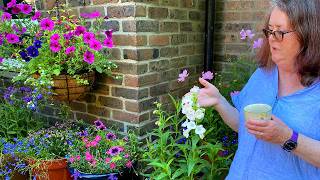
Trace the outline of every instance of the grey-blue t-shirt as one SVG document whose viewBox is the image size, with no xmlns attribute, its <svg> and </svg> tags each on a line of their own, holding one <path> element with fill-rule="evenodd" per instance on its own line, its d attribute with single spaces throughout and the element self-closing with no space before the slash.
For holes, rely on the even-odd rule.
<svg viewBox="0 0 320 180">
<path fill-rule="evenodd" d="M 278 90 L 278 70 L 276 66 L 273 70 L 269 71 L 258 68 L 251 77 L 239 94 L 232 96 L 232 100 L 234 105 L 239 112 L 240 116 L 239 131 L 238 129 L 239 136 L 238 137 L 239 145 L 226 180 L 316 180 L 320 180 L 320 169 L 307 162 L 294 154 L 283 150 L 280 145 L 270 143 L 262 140 L 256 139 L 254 135 L 249 134 L 245 126 L 243 108 L 247 105 L 255 103 L 264 103 L 272 106 L 272 114 L 281 119 L 285 124 L 299 133 L 316 140 L 320 141 L 320 82 L 318 81 L 310 86 L 286 96 L 277 98 Z"/>
</svg>

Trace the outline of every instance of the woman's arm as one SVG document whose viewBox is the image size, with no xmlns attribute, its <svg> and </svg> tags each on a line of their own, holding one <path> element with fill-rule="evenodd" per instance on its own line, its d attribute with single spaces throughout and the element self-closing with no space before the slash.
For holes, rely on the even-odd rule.
<svg viewBox="0 0 320 180">
<path fill-rule="evenodd" d="M 236 132 L 238 131 L 239 123 L 239 113 L 237 109 L 230 105 L 228 101 L 221 95 L 219 91 L 215 86 L 201 78 L 200 77 L 199 81 L 204 87 L 199 91 L 198 100 L 199 104 L 203 107 L 207 107 L 214 106 L 214 107 L 219 113 L 225 123 Z"/>
<path fill-rule="evenodd" d="M 291 138 L 293 130 L 291 129 L 278 118 L 272 115 L 272 120 L 246 120 L 246 127 L 248 128 L 248 132 L 256 136 L 256 138 L 276 144 L 283 145 L 287 140 Z M 320 168 L 320 141 L 315 140 L 311 138 L 307 137 L 302 134 L 299 134 L 298 139 L 297 148 L 291 152 L 293 153 L 301 158 L 319 168 Z"/>
</svg>

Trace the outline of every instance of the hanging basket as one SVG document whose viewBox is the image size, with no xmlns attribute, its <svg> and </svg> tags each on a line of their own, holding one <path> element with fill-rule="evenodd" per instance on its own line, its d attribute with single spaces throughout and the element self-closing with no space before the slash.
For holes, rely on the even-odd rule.
<svg viewBox="0 0 320 180">
<path fill-rule="evenodd" d="M 90 72 L 82 75 L 81 78 L 85 80 L 88 80 L 89 84 L 87 85 L 78 84 L 76 80 L 76 79 L 71 76 L 67 75 L 62 75 L 56 76 L 53 80 L 54 83 L 52 87 L 54 93 L 53 95 L 53 99 L 60 101 L 69 101 L 69 102 L 77 99 L 83 94 L 90 91 L 92 85 L 95 79 L 95 74 L 94 72 Z"/>
</svg>

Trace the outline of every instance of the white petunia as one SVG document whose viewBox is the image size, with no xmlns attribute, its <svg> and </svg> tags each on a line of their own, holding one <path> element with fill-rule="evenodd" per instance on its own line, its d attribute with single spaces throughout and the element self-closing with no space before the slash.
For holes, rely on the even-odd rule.
<svg viewBox="0 0 320 180">
<path fill-rule="evenodd" d="M 185 122 L 180 125 L 183 127 L 187 127 L 187 125 L 189 121 L 187 119 Z"/>
<path fill-rule="evenodd" d="M 190 92 L 194 93 L 198 93 L 200 89 L 198 86 L 194 86 L 194 87 L 190 89 Z"/>
<path fill-rule="evenodd" d="M 189 130 L 196 129 L 197 126 L 196 125 L 194 121 L 191 121 L 187 123 L 187 129 Z"/>
<path fill-rule="evenodd" d="M 187 113 L 195 110 L 192 109 L 192 105 L 187 104 L 183 106 L 182 107 L 182 112 L 183 114 L 187 114 Z"/>
<path fill-rule="evenodd" d="M 184 135 L 187 139 L 189 136 L 189 134 L 190 130 L 188 129 L 184 130 L 183 131 L 183 137 Z"/>
<path fill-rule="evenodd" d="M 197 127 L 196 125 L 195 132 L 195 133 L 199 135 L 202 140 L 204 138 L 204 134 L 206 131 L 206 129 L 202 126 L 204 125 L 198 125 Z"/>
<path fill-rule="evenodd" d="M 198 109 L 195 111 L 195 118 L 198 119 L 203 119 L 204 117 L 204 109 L 202 108 Z"/>
<path fill-rule="evenodd" d="M 186 115 L 187 119 L 188 119 L 192 121 L 196 120 L 195 119 L 195 111 L 192 109 L 188 109 L 186 113 Z"/>
</svg>

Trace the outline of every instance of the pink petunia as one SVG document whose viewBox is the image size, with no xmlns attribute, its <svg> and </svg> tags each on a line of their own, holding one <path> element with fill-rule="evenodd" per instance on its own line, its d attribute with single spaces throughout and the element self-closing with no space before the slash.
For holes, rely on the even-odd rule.
<svg viewBox="0 0 320 180">
<path fill-rule="evenodd" d="M 20 9 L 22 13 L 27 15 L 31 13 L 32 9 L 32 6 L 28 4 L 17 4 L 18 8 Z"/>
<path fill-rule="evenodd" d="M 112 39 L 106 38 L 103 43 L 103 45 L 109 48 L 113 48 L 113 43 Z"/>
<path fill-rule="evenodd" d="M 89 43 L 93 40 L 95 39 L 95 34 L 91 32 L 85 32 L 83 35 L 83 40 L 85 43 Z"/>
<path fill-rule="evenodd" d="M 69 162 L 72 163 L 75 161 L 75 158 L 71 156 L 69 159 Z"/>
<path fill-rule="evenodd" d="M 61 46 L 59 42 L 55 41 L 51 42 L 50 43 L 50 47 L 51 51 L 55 52 L 59 52 L 61 50 Z"/>
<path fill-rule="evenodd" d="M 17 6 L 12 7 L 12 11 L 11 9 L 12 14 L 19 14 L 21 11 L 19 7 Z"/>
<path fill-rule="evenodd" d="M 111 160 L 111 158 L 106 158 L 105 160 L 105 164 L 106 162 L 108 164 Z"/>
<path fill-rule="evenodd" d="M 16 0 L 12 0 L 8 3 L 7 4 L 7 8 L 11 8 L 15 6 L 16 6 Z"/>
<path fill-rule="evenodd" d="M 92 19 L 97 18 L 101 16 L 101 13 L 98 11 L 93 11 L 95 12 L 87 13 L 81 13 L 80 16 L 84 18 Z"/>
<path fill-rule="evenodd" d="M 107 154 L 113 156 L 117 155 L 123 151 L 125 149 L 123 147 L 119 146 L 114 146 L 110 148 L 106 153 Z"/>
<path fill-rule="evenodd" d="M 84 55 L 84 61 L 88 63 L 88 64 L 92 64 L 94 61 L 94 54 L 91 52 L 87 50 L 84 54 L 83 57 Z"/>
<path fill-rule="evenodd" d="M 129 159 L 126 164 L 127 169 L 128 168 L 131 168 L 132 167 L 132 163 Z"/>
<path fill-rule="evenodd" d="M 254 41 L 253 44 L 253 49 L 256 49 L 261 47 L 263 43 L 263 38 L 259 38 L 259 39 Z"/>
<path fill-rule="evenodd" d="M 0 57 L 0 63 L 2 63 L 4 59 L 3 57 Z"/>
<path fill-rule="evenodd" d="M 97 161 L 96 160 L 92 160 L 91 165 L 92 166 L 94 166 L 95 168 Z"/>
<path fill-rule="evenodd" d="M 19 41 L 19 36 L 15 34 L 8 34 L 7 33 L 6 38 L 8 42 L 8 43 L 13 44 L 20 42 Z"/>
<path fill-rule="evenodd" d="M 116 164 L 113 162 L 111 163 L 110 164 L 110 169 L 115 169 L 116 168 Z"/>
<path fill-rule="evenodd" d="M 101 140 L 101 136 L 97 135 L 95 138 L 95 141 L 99 142 Z"/>
<path fill-rule="evenodd" d="M 188 73 L 186 69 L 184 69 L 182 73 L 179 74 L 178 82 L 182 82 L 186 80 L 184 79 L 187 78 L 189 74 Z"/>
<path fill-rule="evenodd" d="M 53 30 L 55 25 L 54 26 L 54 21 L 49 18 L 45 18 L 41 20 L 40 23 L 40 28 L 41 30 L 45 30 L 52 31 Z"/>
<path fill-rule="evenodd" d="M 50 39 L 51 42 L 55 41 L 59 41 L 60 37 L 60 35 L 58 34 L 53 34 L 50 38 Z"/>
<path fill-rule="evenodd" d="M 68 56 L 71 52 L 72 53 L 76 50 L 75 46 L 71 46 L 67 48 L 66 48 L 65 52 Z"/>
<path fill-rule="evenodd" d="M 129 158 L 129 154 L 125 154 L 124 157 L 125 158 Z"/>
<path fill-rule="evenodd" d="M 33 17 L 31 17 L 31 20 L 34 21 L 38 20 L 41 16 L 41 11 L 36 11 Z"/>
<path fill-rule="evenodd" d="M 110 30 L 105 31 L 106 38 L 111 39 L 112 39 L 113 31 L 113 29 L 108 29 Z"/>
<path fill-rule="evenodd" d="M 80 155 L 77 155 L 76 158 L 76 160 L 80 160 L 81 159 Z"/>
<path fill-rule="evenodd" d="M 203 73 L 205 72 L 202 72 L 202 79 L 211 80 L 213 79 L 213 73 L 210 71 L 206 71 L 208 72 Z"/>
<path fill-rule="evenodd" d="M 86 28 L 83 26 L 77 26 L 74 32 L 74 33 L 76 36 L 80 36 L 80 35 L 85 33 L 86 32 Z"/>
<path fill-rule="evenodd" d="M 98 143 L 97 141 L 92 141 L 90 144 L 91 147 L 96 147 Z"/>
<path fill-rule="evenodd" d="M 90 40 L 89 47 L 92 49 L 98 51 L 102 49 L 102 45 L 101 45 L 100 41 L 96 40 L 92 40 L 91 42 Z"/>
<path fill-rule="evenodd" d="M 4 12 L 1 17 L 1 19 L 3 22 L 6 21 L 10 21 L 12 19 L 12 15 L 10 13 Z"/>
<path fill-rule="evenodd" d="M 86 151 L 88 152 L 85 152 L 85 160 L 88 161 L 92 161 L 93 160 L 93 156 L 89 153 L 91 152 Z"/>
</svg>

